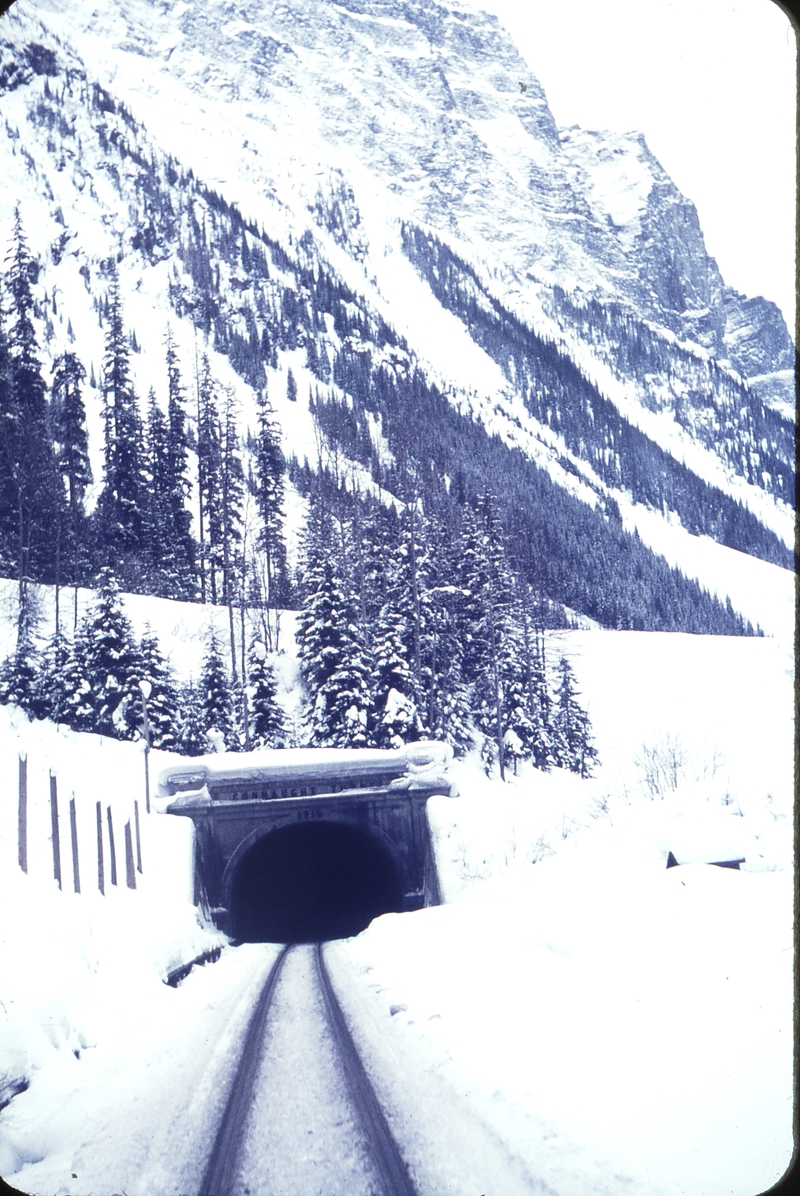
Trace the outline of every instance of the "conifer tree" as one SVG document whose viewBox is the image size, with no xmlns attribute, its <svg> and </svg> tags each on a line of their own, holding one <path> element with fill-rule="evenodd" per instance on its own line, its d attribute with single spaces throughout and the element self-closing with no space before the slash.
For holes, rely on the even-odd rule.
<svg viewBox="0 0 800 1196">
<path fill-rule="evenodd" d="M 62 633 L 56 632 L 47 645 L 42 656 L 36 680 L 34 703 L 37 717 L 49 719 L 57 723 L 69 723 L 71 714 L 69 685 L 72 677 L 72 665 L 73 655 L 71 643 Z"/>
<path fill-rule="evenodd" d="M 213 604 L 217 604 L 217 572 L 221 564 L 222 522 L 222 505 L 221 482 L 222 459 L 221 438 L 216 388 L 211 372 L 208 357 L 204 354 L 199 387 L 198 408 L 198 471 L 200 514 L 201 587 L 204 603 L 209 595 Z"/>
<path fill-rule="evenodd" d="M 66 489 L 67 507 L 67 525 L 66 548 L 71 567 L 71 581 L 75 591 L 73 626 L 77 626 L 77 590 L 88 564 L 86 534 L 85 494 L 93 479 L 89 458 L 85 410 L 82 393 L 82 386 L 86 376 L 84 367 L 74 353 L 66 352 L 54 362 L 52 390 L 52 420 L 59 471 Z"/>
<path fill-rule="evenodd" d="M 240 745 L 235 726 L 233 697 L 227 670 L 216 635 L 212 629 L 208 641 L 199 686 L 204 728 L 216 750 L 238 750 Z"/>
<path fill-rule="evenodd" d="M 205 731 L 205 719 L 201 697 L 196 687 L 190 682 L 181 690 L 180 707 L 177 728 L 177 749 L 181 754 L 194 757 L 203 755 L 213 749 Z"/>
<path fill-rule="evenodd" d="M 264 553 L 266 568 L 266 604 L 268 609 L 280 602 L 285 592 L 286 555 L 283 534 L 283 509 L 285 462 L 280 445 L 280 431 L 274 419 L 274 413 L 265 388 L 257 394 L 258 408 L 258 433 L 254 453 L 254 491 L 262 524 L 257 547 Z"/>
<path fill-rule="evenodd" d="M 64 703 L 63 720 L 72 730 L 92 732 L 95 728 L 95 697 L 90 679 L 87 663 L 90 650 L 91 628 L 91 620 L 86 616 L 78 626 L 69 652 L 63 664 L 63 699 Z"/>
<path fill-rule="evenodd" d="M 10 296 L 11 322 L 8 337 L 5 384 L 0 383 L 6 392 L 1 398 L 6 425 L 3 430 L 5 466 L 8 471 L 5 487 L 13 504 L 14 516 L 11 542 L 18 582 L 18 635 L 21 641 L 30 636 L 28 588 L 32 579 L 54 579 L 53 531 L 61 514 L 54 449 L 50 433 L 46 395 L 47 390 L 42 374 L 34 322 L 34 303 L 30 280 L 36 270 L 24 236 L 19 206 L 15 211 L 12 247 L 9 253 L 7 283 Z"/>
<path fill-rule="evenodd" d="M 89 688 L 87 699 L 91 703 L 93 714 L 91 729 L 97 733 L 120 739 L 136 739 L 141 710 L 141 696 L 138 686 L 141 675 L 141 657 L 130 622 L 123 609 L 119 586 L 112 571 L 105 567 L 99 576 L 94 608 L 87 614 L 82 627 L 80 661 L 85 680 Z"/>
<path fill-rule="evenodd" d="M 12 385 L 10 351 L 5 327 L 3 306 L 0 302 L 0 569 L 5 577 L 13 574 L 16 561 L 16 540 L 18 524 L 17 510 L 16 441 L 18 430 Z"/>
<path fill-rule="evenodd" d="M 39 701 L 38 678 L 41 665 L 40 655 L 35 646 L 31 635 L 26 632 L 17 638 L 15 650 L 0 666 L 0 703 L 16 705 L 32 717 L 41 717 Z"/>
<path fill-rule="evenodd" d="M 184 391 L 175 347 L 168 328 L 166 350 L 168 382 L 168 412 L 167 453 L 170 487 L 168 499 L 169 521 L 169 551 L 166 564 L 173 596 L 192 600 L 196 593 L 196 547 L 191 531 L 191 513 L 185 504 L 191 493 L 189 473 Z"/>
<path fill-rule="evenodd" d="M 593 744 L 588 715 L 579 702 L 572 669 L 567 657 L 562 656 L 558 665 L 558 682 L 554 720 L 556 758 L 559 765 L 588 778 L 597 757 L 597 751 Z"/>
<path fill-rule="evenodd" d="M 505 555 L 502 535 L 491 495 L 485 494 L 480 501 L 476 518 L 466 517 L 462 553 L 462 585 L 467 596 L 465 627 L 471 673 L 474 679 L 474 708 L 476 723 L 481 731 L 494 741 L 493 755 L 498 761 L 502 779 L 505 767 L 504 739 L 512 728 L 516 738 L 528 731 L 520 698 L 523 682 L 512 610 L 512 581 Z M 515 711 L 513 729 L 509 721 L 510 710 Z"/>
<path fill-rule="evenodd" d="M 382 608 L 375 625 L 372 641 L 373 659 L 372 691 L 373 695 L 373 737 L 377 747 L 396 747 L 419 738 L 421 733 L 421 721 L 414 697 L 414 683 L 407 645 L 408 639 L 407 619 L 388 600 Z"/>
<path fill-rule="evenodd" d="M 224 392 L 221 426 L 220 467 L 222 598 L 231 611 L 239 574 L 243 513 L 244 478 L 236 420 L 237 406 L 234 393 L 229 387 Z"/>
<path fill-rule="evenodd" d="M 124 573 L 130 581 L 140 583 L 144 545 L 144 525 L 143 514 L 146 509 L 146 483 L 143 470 L 142 425 L 129 368 L 129 343 L 124 328 L 118 275 L 114 270 L 108 300 L 108 314 L 103 369 L 104 438 L 104 482 L 97 509 L 97 519 L 101 557 Z"/>
<path fill-rule="evenodd" d="M 369 683 L 370 663 L 359 632 L 354 604 L 345 591 L 343 582 L 330 553 L 332 526 L 330 517 L 318 501 L 312 505 L 306 534 L 305 553 L 304 598 L 297 625 L 297 638 L 302 671 L 311 701 L 309 721 L 312 743 L 322 746 L 353 747 L 369 744 L 368 724 L 371 702 Z"/>
<path fill-rule="evenodd" d="M 148 681 L 152 689 L 147 700 L 147 706 L 152 746 L 166 750 L 175 750 L 177 746 L 177 726 L 178 692 L 173 673 L 162 653 L 156 636 L 148 625 L 140 642 L 139 651 L 140 660 L 138 681 Z"/>
<path fill-rule="evenodd" d="M 525 707 L 530 726 L 530 756 L 535 767 L 546 771 L 556 763 L 552 719 L 552 703 L 547 678 L 547 666 L 542 612 L 531 614 L 531 589 L 526 584 L 517 595 L 517 617 L 522 639 L 521 648 L 526 696 Z"/>
<path fill-rule="evenodd" d="M 251 744 L 255 748 L 265 747 L 281 748 L 286 746 L 287 732 L 285 716 L 277 698 L 277 683 L 274 669 L 268 659 L 266 646 L 261 640 L 254 640 L 249 650 L 247 679 L 249 695 L 250 729 Z"/>
<path fill-rule="evenodd" d="M 151 566 L 149 584 L 149 591 L 165 598 L 175 596 L 165 567 L 170 556 L 172 530 L 170 525 L 172 481 L 169 470 L 167 421 L 157 402 L 154 390 L 149 391 L 144 463 L 147 481 L 146 498 L 146 540 Z"/>
</svg>

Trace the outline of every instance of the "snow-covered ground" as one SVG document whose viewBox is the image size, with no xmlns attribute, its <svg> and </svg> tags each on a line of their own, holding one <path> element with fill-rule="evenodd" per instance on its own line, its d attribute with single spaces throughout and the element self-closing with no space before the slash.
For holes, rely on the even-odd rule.
<svg viewBox="0 0 800 1196">
<path fill-rule="evenodd" d="M 436 1193 L 498 1191 L 497 1158 L 505 1159 L 502 1191 L 524 1191 L 534 1175 L 560 1193 L 619 1191 L 753 1196 L 779 1179 L 791 1156 L 792 780 L 793 659 L 788 644 L 778 640 L 588 630 L 554 634 L 551 649 L 569 654 L 595 731 L 601 764 L 592 780 L 522 768 L 503 785 L 471 758 L 451 768 L 461 796 L 434 798 L 428 805 L 445 905 L 413 914 L 383 916 L 359 937 L 327 948 L 332 976 L 412 1170 Z M 195 1190 L 252 994 L 274 955 L 273 948 L 226 948 L 219 963 L 196 971 L 175 991 L 162 983 L 167 970 L 213 946 L 221 936 L 198 923 L 192 898 L 190 823 L 145 810 L 142 746 L 71 733 L 0 708 L 0 904 L 0 1082 L 25 1077 L 31 1084 L 0 1115 L 0 1173 L 23 1192 L 153 1195 Z M 149 620 L 184 676 L 198 659 L 208 609 L 134 598 L 129 607 L 139 630 Z M 119 884 L 111 886 L 105 820 L 106 895 L 97 892 L 96 801 L 112 808 Z M 18 754 L 28 754 L 29 871 L 17 867 Z M 125 885 L 124 824 L 135 825 L 134 800 L 139 802 L 142 862 L 135 892 Z M 63 890 L 52 881 L 49 772 L 58 776 Z M 68 802 L 75 795 L 82 893 L 74 894 Z M 744 857 L 741 871 L 707 866 L 709 861 Z M 172 758 L 153 752 L 152 776 Z M 683 866 L 665 868 L 671 850 Z"/>
</svg>

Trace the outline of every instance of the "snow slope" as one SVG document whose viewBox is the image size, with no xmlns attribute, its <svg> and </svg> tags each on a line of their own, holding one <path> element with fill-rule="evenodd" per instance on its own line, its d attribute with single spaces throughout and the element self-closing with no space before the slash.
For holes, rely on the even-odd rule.
<svg viewBox="0 0 800 1196">
<path fill-rule="evenodd" d="M 463 1193 L 471 1175 L 487 1193 L 494 1174 L 507 1174 L 509 1192 L 532 1174 L 555 1190 L 752 1196 L 778 1179 L 791 1155 L 792 775 L 792 657 L 777 640 L 575 630 L 554 636 L 551 650 L 568 652 L 595 730 L 601 765 L 592 780 L 524 768 L 504 786 L 469 759 L 451 769 L 461 796 L 431 799 L 429 811 L 446 905 L 412 914 L 383 916 L 359 937 L 327 948 L 334 979 L 407 1158 L 433 1193 Z M 67 1194 L 75 1171 L 82 1191 L 158 1194 L 191 1189 L 202 1163 L 187 1161 L 221 1106 L 231 1051 L 268 951 L 249 947 L 230 952 L 173 991 L 161 983 L 168 960 L 212 942 L 187 903 L 185 821 L 156 814 L 144 820 L 140 888 L 92 896 L 90 863 L 81 895 L 71 894 L 68 837 L 62 832 L 64 892 L 51 881 L 47 768 L 58 771 L 60 794 L 77 794 L 82 858 L 92 859 L 93 801 L 110 802 L 120 827 L 143 783 L 141 749 L 31 724 L 6 709 L 2 714 L 3 793 L 15 794 L 17 750 L 28 748 L 32 800 L 31 837 L 39 845 L 26 880 L 15 868 L 15 801 L 2 804 L 3 908 L 16 910 L 3 934 L 1 1071 L 27 1066 L 33 1082 L 0 1117 L 0 1171 L 21 1190 Z M 54 957 L 68 982 L 55 991 L 43 973 Z M 709 867 L 707 860 L 744 856 L 742 871 Z M 648 787 L 648 761 L 664 763 L 659 790 Z M 668 851 L 687 863 L 667 871 Z M 23 958 L 28 974 L 8 967 Z"/>
</svg>

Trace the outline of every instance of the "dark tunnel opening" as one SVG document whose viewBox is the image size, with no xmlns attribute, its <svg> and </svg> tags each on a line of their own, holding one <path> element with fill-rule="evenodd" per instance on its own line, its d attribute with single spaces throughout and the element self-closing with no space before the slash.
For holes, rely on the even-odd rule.
<svg viewBox="0 0 800 1196">
<path fill-rule="evenodd" d="M 403 909 L 403 889 L 397 866 L 388 851 L 370 834 L 341 823 L 294 824 L 264 835 L 246 852 L 234 874 L 230 901 L 231 927 L 235 939 L 248 942 L 308 942 L 347 937 L 363 930 L 379 914 Z"/>
</svg>

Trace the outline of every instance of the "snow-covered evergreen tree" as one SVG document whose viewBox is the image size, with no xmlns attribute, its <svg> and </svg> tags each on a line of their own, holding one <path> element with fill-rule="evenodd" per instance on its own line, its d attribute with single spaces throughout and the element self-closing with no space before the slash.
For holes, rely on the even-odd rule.
<svg viewBox="0 0 800 1196">
<path fill-rule="evenodd" d="M 146 523 L 144 534 L 150 565 L 149 590 L 162 597 L 173 597 L 170 581 L 165 568 L 171 551 L 171 501 L 172 483 L 168 453 L 168 429 L 166 419 L 158 404 L 154 390 L 151 386 L 148 398 L 144 461 L 144 466 L 147 480 L 146 497 Z"/>
<path fill-rule="evenodd" d="M 513 731 L 515 737 L 511 743 L 524 745 L 529 732 L 524 700 L 524 678 L 518 634 L 513 615 L 513 580 L 505 555 L 503 537 L 492 496 L 485 494 L 480 501 L 477 514 L 465 516 L 461 558 L 461 583 L 466 596 L 462 612 L 469 673 L 473 680 L 473 708 L 477 727 L 489 738 L 494 740 L 493 756 L 499 761 L 501 777 L 505 768 L 504 744 L 507 732 Z"/>
<path fill-rule="evenodd" d="M 30 634 L 24 634 L 18 638 L 15 650 L 0 666 L 0 703 L 16 705 L 33 717 L 41 717 L 41 710 L 39 701 L 40 691 L 37 683 L 41 665 L 41 659 Z"/>
<path fill-rule="evenodd" d="M 234 600 L 240 577 L 243 516 L 244 478 L 241 456 L 241 448 L 237 428 L 238 409 L 234 390 L 225 387 L 222 401 L 220 455 L 220 497 L 221 533 L 222 599 L 230 606 Z"/>
<path fill-rule="evenodd" d="M 168 509 L 169 549 L 162 564 L 168 578 L 171 592 L 176 598 L 193 599 L 196 593 L 196 546 L 191 531 L 191 513 L 186 504 L 191 492 L 189 472 L 184 391 L 175 347 L 168 328 L 166 347 L 166 359 L 168 379 L 167 444 L 168 473 L 170 485 L 168 497 Z"/>
<path fill-rule="evenodd" d="M 11 500 L 14 517 L 6 529 L 18 583 L 18 636 L 21 641 L 30 637 L 28 587 L 34 576 L 53 580 L 56 542 L 53 531 L 59 525 L 63 507 L 49 422 L 46 385 L 43 379 L 34 321 L 34 301 L 31 284 L 36 269 L 23 232 L 20 210 L 17 205 L 14 218 L 13 240 L 8 256 L 7 284 L 10 297 L 10 323 L 7 341 L 3 403 L 4 489 Z"/>
<path fill-rule="evenodd" d="M 66 490 L 67 508 L 63 555 L 69 563 L 69 577 L 76 590 L 73 624 L 77 624 L 77 588 L 88 567 L 89 558 L 86 523 L 85 494 L 93 479 L 89 457 L 85 407 L 83 400 L 82 387 L 85 380 L 85 369 L 75 354 L 67 351 L 54 362 L 51 398 L 52 424 L 59 471 Z"/>
<path fill-rule="evenodd" d="M 180 711 L 177 722 L 177 749 L 181 754 L 189 756 L 201 756 L 213 749 L 205 730 L 205 718 L 201 696 L 194 684 L 190 682 L 182 688 L 180 696 Z"/>
<path fill-rule="evenodd" d="M 106 567 L 100 574 L 93 608 L 86 616 L 81 629 L 79 664 L 89 691 L 87 697 L 93 712 L 91 729 L 97 733 L 120 739 L 135 739 L 141 710 L 141 694 L 138 687 L 142 666 L 140 653 L 130 621 L 124 611 L 118 583 L 112 571 Z"/>
<path fill-rule="evenodd" d="M 123 573 L 133 583 L 140 584 L 143 568 L 142 555 L 144 548 L 144 514 L 146 510 L 146 481 L 143 465 L 143 428 L 130 373 L 129 359 L 130 345 L 124 329 L 119 280 L 114 270 L 108 300 L 108 312 L 103 369 L 104 438 L 104 481 L 95 516 L 100 544 L 100 557 Z"/>
<path fill-rule="evenodd" d="M 222 460 L 221 436 L 216 385 L 212 376 L 208 357 L 204 354 L 199 384 L 197 445 L 199 494 L 199 521 L 201 560 L 201 597 L 204 602 L 210 594 L 212 604 L 217 602 L 217 573 L 222 563 L 222 503 L 221 482 Z"/>
<path fill-rule="evenodd" d="M 562 655 L 558 665 L 558 682 L 554 715 L 554 745 L 557 764 L 584 777 L 589 776 L 598 754 L 593 745 L 588 715 L 579 702 L 572 668 L 567 658 Z"/>
<path fill-rule="evenodd" d="M 2 303 L 0 303 L 0 569 L 5 576 L 12 575 L 16 556 L 16 538 L 18 525 L 16 496 L 17 480 L 15 476 L 16 462 L 16 440 L 17 424 L 11 374 L 11 361 Z"/>
<path fill-rule="evenodd" d="M 240 742 L 235 723 L 234 700 L 226 663 L 223 657 L 216 635 L 212 630 L 208 639 L 199 686 L 204 728 L 215 750 L 239 750 Z"/>
<path fill-rule="evenodd" d="M 63 664 L 63 680 L 64 720 L 74 731 L 93 731 L 95 727 L 95 709 L 94 696 L 87 663 L 90 650 L 91 624 L 89 618 L 84 618 L 77 628 L 70 651 Z"/>
<path fill-rule="evenodd" d="M 147 703 L 152 746 L 166 750 L 175 750 L 177 743 L 177 730 L 179 698 L 173 672 L 162 654 L 158 640 L 149 626 L 140 640 L 140 675 L 137 680 L 150 682 L 151 690 Z"/>
<path fill-rule="evenodd" d="M 322 746 L 357 747 L 369 745 L 368 723 L 372 703 L 369 683 L 371 668 L 358 626 L 355 605 L 345 590 L 343 581 L 331 556 L 332 523 L 329 515 L 318 501 L 312 505 L 306 532 L 304 588 L 304 598 L 297 625 L 297 639 L 303 677 L 310 696 L 311 708 L 308 724 L 313 744 Z"/>
<path fill-rule="evenodd" d="M 267 607 L 276 606 L 286 587 L 286 556 L 283 535 L 283 508 L 285 463 L 280 444 L 280 430 L 274 419 L 274 413 L 265 388 L 257 394 L 258 408 L 258 433 L 254 450 L 254 490 L 262 523 L 258 544 L 265 557 L 265 599 Z"/>
<path fill-rule="evenodd" d="M 285 716 L 277 697 L 277 683 L 274 669 L 268 658 L 266 646 L 261 640 L 255 639 L 250 646 L 247 677 L 251 743 L 253 748 L 267 747 L 276 748 L 286 747 L 287 733 Z"/>
<path fill-rule="evenodd" d="M 67 638 L 58 631 L 49 641 L 42 655 L 35 684 L 34 704 L 37 717 L 50 719 L 57 723 L 70 723 L 69 688 L 73 655 L 72 646 Z"/>
<path fill-rule="evenodd" d="M 532 607 L 530 586 L 524 585 L 518 588 L 515 611 L 521 638 L 521 650 L 525 688 L 525 707 L 530 726 L 529 748 L 532 761 L 535 767 L 546 771 L 556 763 L 553 744 L 552 703 L 548 682 L 543 620 L 537 622 Z"/>
<path fill-rule="evenodd" d="M 376 746 L 397 747 L 421 737 L 421 723 L 414 695 L 414 683 L 407 645 L 408 637 L 407 619 L 387 601 L 379 613 L 372 635 L 373 669 L 372 681 L 373 705 L 373 736 Z"/>
</svg>

